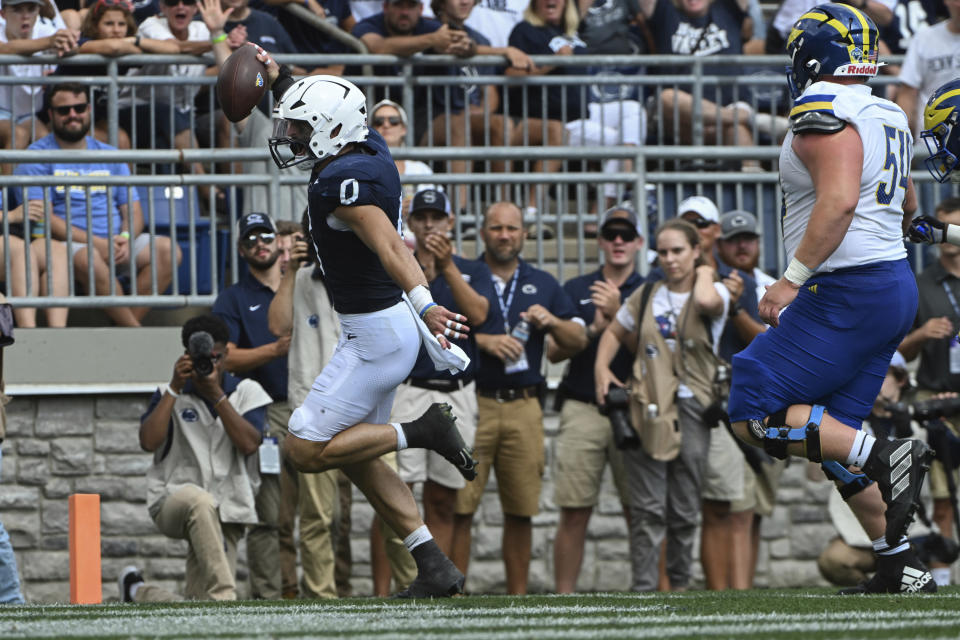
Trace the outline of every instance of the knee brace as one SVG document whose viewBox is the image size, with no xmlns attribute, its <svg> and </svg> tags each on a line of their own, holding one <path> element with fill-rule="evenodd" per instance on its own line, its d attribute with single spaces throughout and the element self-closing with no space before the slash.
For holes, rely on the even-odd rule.
<svg viewBox="0 0 960 640">
<path fill-rule="evenodd" d="M 822 463 L 821 468 L 827 479 L 840 483 L 838 490 L 840 494 L 845 501 L 870 486 L 874 481 L 870 479 L 863 473 L 856 474 L 851 472 L 841 464 L 835 461 L 827 461 Z"/>
<path fill-rule="evenodd" d="M 762 445 L 763 449 L 770 455 L 779 459 L 784 459 L 788 457 L 787 448 L 790 443 L 797 442 L 802 443 L 804 447 L 804 455 L 812 462 L 822 462 L 819 428 L 825 409 L 823 405 L 812 405 L 808 423 L 803 427 L 791 427 L 786 424 L 786 408 L 768 417 L 766 426 L 761 420 L 750 420 L 748 424 L 751 436 Z"/>
</svg>

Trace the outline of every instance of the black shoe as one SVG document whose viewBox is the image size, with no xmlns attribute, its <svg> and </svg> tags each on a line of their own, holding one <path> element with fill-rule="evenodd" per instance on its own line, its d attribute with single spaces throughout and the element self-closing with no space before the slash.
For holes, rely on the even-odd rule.
<svg viewBox="0 0 960 640">
<path fill-rule="evenodd" d="M 134 602 L 132 591 L 132 587 L 137 584 L 142 584 L 144 580 L 142 573 L 137 567 L 132 565 L 124 568 L 120 573 L 118 580 L 118 589 L 122 602 Z"/>
<path fill-rule="evenodd" d="M 464 576 L 448 558 L 442 557 L 445 562 L 436 568 L 428 571 L 421 570 L 408 588 L 397 593 L 394 597 L 399 599 L 451 597 L 462 593 L 465 580 Z"/>
<path fill-rule="evenodd" d="M 449 404 L 433 403 L 421 417 L 411 422 L 402 424 L 409 447 L 430 449 L 438 453 L 454 465 L 466 480 L 471 481 L 476 477 L 477 460 L 472 457 L 473 449 L 467 446 L 456 426 L 456 419 Z"/>
<path fill-rule="evenodd" d="M 840 590 L 837 595 L 901 594 L 937 593 L 937 586 L 931 574 L 925 565 L 917 558 L 912 550 L 908 550 L 893 556 L 878 556 L 877 567 L 877 572 L 873 577 L 857 586 Z"/>
<path fill-rule="evenodd" d="M 914 514 L 924 477 L 934 456 L 933 450 L 920 440 L 898 439 L 891 441 L 876 441 L 863 469 L 864 473 L 878 484 L 884 501 L 887 506 L 885 540 L 892 547 L 898 545 L 905 534 Z"/>
</svg>

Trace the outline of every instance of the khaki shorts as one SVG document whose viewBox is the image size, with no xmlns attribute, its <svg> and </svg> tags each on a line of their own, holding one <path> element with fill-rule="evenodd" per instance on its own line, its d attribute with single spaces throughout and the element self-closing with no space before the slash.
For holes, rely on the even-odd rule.
<svg viewBox="0 0 960 640">
<path fill-rule="evenodd" d="M 598 502 L 604 467 L 609 461 L 615 483 L 622 502 L 626 501 L 625 471 L 621 452 L 614 445 L 612 431 L 609 420 L 600 414 L 595 405 L 568 398 L 563 405 L 558 436 L 556 442 L 555 478 L 555 501 L 557 506 L 571 508 L 594 507 Z"/>
<path fill-rule="evenodd" d="M 776 502 L 776 493 L 778 489 L 781 476 L 787 464 L 786 460 L 774 459 L 772 463 L 762 463 L 762 473 L 758 476 L 749 464 L 744 464 L 744 494 L 742 500 L 736 500 L 731 503 L 731 512 L 736 513 L 751 510 L 758 515 L 766 517 L 771 515 Z"/>
<path fill-rule="evenodd" d="M 729 430 L 722 426 L 710 429 L 710 441 L 704 474 L 702 492 L 702 498 L 708 500 L 730 502 L 744 499 L 744 473 L 743 469 L 746 464 L 742 453 Z"/>
<path fill-rule="evenodd" d="M 477 399 L 474 381 L 451 393 L 420 388 L 407 383 L 402 384 L 397 388 L 390 420 L 392 422 L 407 422 L 420 417 L 432 403 L 449 403 L 453 408 L 457 427 L 468 446 L 472 445 L 476 433 L 477 415 Z M 398 471 L 404 482 L 413 483 L 429 480 L 451 489 L 462 489 L 466 484 L 464 478 L 456 468 L 438 453 L 424 449 L 405 449 L 397 452 Z"/>
<path fill-rule="evenodd" d="M 538 513 L 542 474 L 544 469 L 544 435 L 541 408 L 538 399 L 532 398 L 501 402 L 493 398 L 478 397 L 478 421 L 475 442 L 475 456 L 478 460 L 477 477 L 458 492 L 455 512 L 460 515 L 473 514 L 478 509 L 492 466 L 495 470 L 502 510 L 505 514 L 517 516 L 532 516 Z"/>
</svg>

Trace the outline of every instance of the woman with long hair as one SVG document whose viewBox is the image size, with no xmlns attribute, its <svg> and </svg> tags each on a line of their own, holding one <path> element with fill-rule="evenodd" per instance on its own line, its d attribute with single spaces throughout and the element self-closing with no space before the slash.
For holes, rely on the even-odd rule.
<svg viewBox="0 0 960 640">
<path fill-rule="evenodd" d="M 655 234 L 656 249 L 664 280 L 643 285 L 629 297 L 601 337 L 595 368 L 598 403 L 603 406 L 610 386 L 626 386 L 612 374 L 609 365 L 621 344 L 635 349 L 637 356 L 631 380 L 632 402 L 642 402 L 640 417 L 633 417 L 641 438 L 642 448 L 623 452 L 625 456 L 633 580 L 633 591 L 651 591 L 658 587 L 658 566 L 662 543 L 666 538 L 666 570 L 672 590 L 684 590 L 690 581 L 695 528 L 701 508 L 701 488 L 710 440 L 710 428 L 701 415 L 711 403 L 716 365 L 715 352 L 725 324 L 730 295 L 713 268 L 702 260 L 696 227 L 681 219 L 672 219 L 664 223 Z"/>
</svg>

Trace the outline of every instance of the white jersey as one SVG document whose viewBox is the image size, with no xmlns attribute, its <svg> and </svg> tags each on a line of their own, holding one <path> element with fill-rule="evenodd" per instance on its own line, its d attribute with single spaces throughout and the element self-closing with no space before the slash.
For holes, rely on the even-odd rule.
<svg viewBox="0 0 960 640">
<path fill-rule="evenodd" d="M 819 111 L 832 114 L 856 128 L 863 143 L 863 162 L 859 202 L 849 227 L 840 245 L 815 271 L 822 272 L 872 263 L 900 259 L 906 256 L 902 235 L 903 205 L 912 157 L 913 141 L 904 112 L 893 102 L 873 96 L 868 86 L 818 82 L 812 85 L 795 101 L 791 116 L 808 111 Z M 792 149 L 793 133 L 789 132 L 783 142 L 780 157 L 780 181 L 783 194 L 782 229 L 787 260 L 791 261 L 804 235 L 816 198 L 810 173 Z"/>
</svg>

